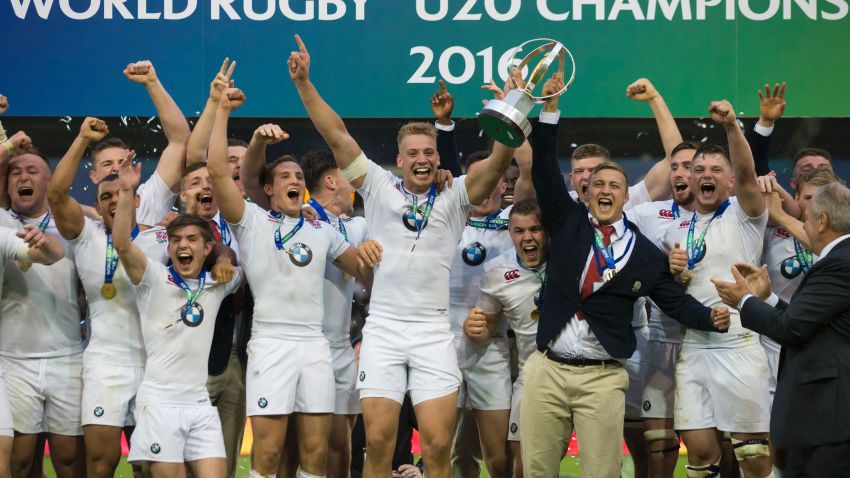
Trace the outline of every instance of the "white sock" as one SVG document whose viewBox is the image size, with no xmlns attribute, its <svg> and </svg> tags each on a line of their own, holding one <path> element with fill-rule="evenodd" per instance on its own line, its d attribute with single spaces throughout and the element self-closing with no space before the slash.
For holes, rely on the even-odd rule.
<svg viewBox="0 0 850 478">
<path fill-rule="evenodd" d="M 325 476 L 314 475 L 309 473 L 308 473 L 301 468 L 300 467 L 296 474 L 296 478 L 325 478 Z"/>
<path fill-rule="evenodd" d="M 259 472 L 252 468 L 251 468 L 248 474 L 250 478 L 276 478 L 277 474 L 271 474 L 265 475 Z"/>
</svg>

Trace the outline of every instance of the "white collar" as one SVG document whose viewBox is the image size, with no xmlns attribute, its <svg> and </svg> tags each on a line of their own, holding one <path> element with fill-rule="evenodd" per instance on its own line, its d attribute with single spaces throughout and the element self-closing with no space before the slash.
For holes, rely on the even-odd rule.
<svg viewBox="0 0 850 478">
<path fill-rule="evenodd" d="M 622 215 L 620 219 L 611 225 L 615 228 L 611 241 L 617 240 L 621 238 L 625 235 L 626 230 L 625 225 L 625 215 Z M 600 226 L 598 222 L 589 212 L 588 216 L 592 225 L 596 227 L 596 226 Z"/>
</svg>

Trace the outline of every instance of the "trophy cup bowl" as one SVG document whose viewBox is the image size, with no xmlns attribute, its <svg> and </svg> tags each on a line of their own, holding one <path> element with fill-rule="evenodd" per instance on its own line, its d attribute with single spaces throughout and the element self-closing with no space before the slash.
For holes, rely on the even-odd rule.
<svg viewBox="0 0 850 478">
<path fill-rule="evenodd" d="M 540 38 L 527 41 L 514 48 L 508 66 L 508 77 L 515 87 L 510 90 L 503 100 L 490 100 L 478 116 L 479 124 L 486 133 L 501 143 L 514 148 L 520 146 L 531 132 L 531 125 L 527 117 L 534 105 L 564 93 L 575 79 L 575 64 L 571 52 L 560 42 L 545 38 Z M 534 89 L 541 82 L 553 63 L 557 60 L 559 64 L 559 71 L 563 74 L 566 56 L 569 57 L 572 70 L 568 80 L 565 75 L 564 86 L 558 92 L 544 96 L 533 96 Z M 524 87 L 520 87 L 513 76 L 516 69 L 521 70 L 533 60 L 542 54 L 543 56 L 532 71 Z M 527 54 L 517 66 L 515 62 L 516 56 L 528 45 L 542 43 Z"/>
</svg>

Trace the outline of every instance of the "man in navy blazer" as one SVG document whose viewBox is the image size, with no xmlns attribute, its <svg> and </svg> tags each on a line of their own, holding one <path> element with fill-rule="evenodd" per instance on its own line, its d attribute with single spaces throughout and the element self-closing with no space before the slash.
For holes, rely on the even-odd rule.
<svg viewBox="0 0 850 478">
<path fill-rule="evenodd" d="M 788 469 L 805 469 L 804 473 L 792 476 L 827 477 L 850 476 L 850 323 L 850 194 L 850 190 L 836 182 L 818 188 L 804 214 L 804 228 L 813 251 L 819 258 L 802 280 L 788 304 L 771 293 L 767 271 L 748 264 L 735 264 L 731 270 L 737 282 L 713 281 L 724 302 L 739 309 L 743 326 L 773 339 L 782 345 L 776 391 L 771 415 L 770 434 L 775 447 L 789 449 L 790 460 Z"/>
<path fill-rule="evenodd" d="M 564 445 L 575 428 L 580 445 L 583 473 L 596 477 L 619 477 L 622 460 L 622 442 L 625 392 L 628 386 L 628 378 L 622 363 L 634 353 L 636 342 L 631 325 L 634 303 L 640 296 L 649 296 L 665 313 L 689 327 L 707 331 L 723 331 L 729 326 L 728 308 L 723 307 L 707 308 L 688 295 L 669 273 L 665 255 L 629 223 L 622 210 L 628 198 L 628 176 L 619 165 L 608 162 L 597 166 L 588 181 L 588 207 L 570 197 L 557 163 L 557 124 L 534 123 L 532 136 L 533 160 L 532 177 L 541 208 L 543 222 L 550 235 L 549 272 L 542 296 L 537 338 L 538 351 L 529 358 L 523 371 L 525 381 L 521 409 L 524 472 L 526 476 L 557 476 Z"/>
</svg>

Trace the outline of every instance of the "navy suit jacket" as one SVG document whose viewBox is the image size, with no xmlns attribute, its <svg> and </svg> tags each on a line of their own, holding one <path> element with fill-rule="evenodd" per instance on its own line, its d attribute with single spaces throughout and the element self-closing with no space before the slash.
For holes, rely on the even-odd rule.
<svg viewBox="0 0 850 478">
<path fill-rule="evenodd" d="M 777 387 L 772 408 L 770 433 L 775 445 L 784 448 L 812 447 L 850 440 L 850 239 L 845 239 L 834 247 L 825 258 L 818 261 L 804 277 L 789 303 L 781 302 L 775 308 L 755 298 L 747 299 L 741 310 L 742 326 L 771 338 L 782 345 L 779 367 Z"/>
<path fill-rule="evenodd" d="M 557 162 L 557 126 L 534 121 L 532 137 L 533 160 L 532 177 L 540 205 L 543 223 L 550 235 L 549 256 L 547 260 L 547 278 L 537 336 L 538 348 L 546 347 L 560 332 L 579 310 L 583 313 L 591 330 L 610 356 L 623 359 L 631 357 L 636 345 L 632 324 L 634 303 L 640 296 L 648 296 L 669 316 L 689 327 L 706 331 L 716 331 L 710 320 L 711 310 L 686 294 L 684 288 L 674 280 L 669 271 L 667 255 L 662 252 L 632 225 L 635 235 L 633 249 L 627 263 L 614 277 L 584 299 L 580 297 L 581 277 L 590 254 L 594 233 L 588 217 L 588 210 L 584 205 L 573 200 L 569 194 Z"/>
</svg>

